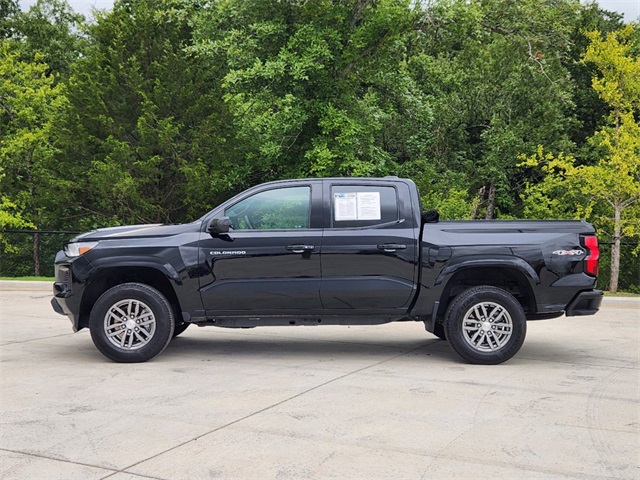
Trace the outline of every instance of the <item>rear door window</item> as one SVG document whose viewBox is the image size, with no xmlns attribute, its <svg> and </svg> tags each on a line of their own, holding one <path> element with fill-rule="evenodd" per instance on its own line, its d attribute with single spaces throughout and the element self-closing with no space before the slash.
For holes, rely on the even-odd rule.
<svg viewBox="0 0 640 480">
<path fill-rule="evenodd" d="M 353 228 L 373 226 L 395 222 L 399 220 L 398 202 L 396 189 L 390 186 L 334 185 L 331 189 L 331 228 Z"/>
</svg>

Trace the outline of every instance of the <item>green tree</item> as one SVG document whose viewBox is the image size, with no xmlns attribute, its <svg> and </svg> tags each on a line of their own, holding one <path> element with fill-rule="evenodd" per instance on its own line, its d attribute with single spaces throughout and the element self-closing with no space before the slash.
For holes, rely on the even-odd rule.
<svg viewBox="0 0 640 480">
<path fill-rule="evenodd" d="M 201 59 L 214 59 L 223 54 L 228 69 L 222 81 L 225 102 L 233 113 L 236 136 L 240 142 L 243 160 L 241 165 L 246 183 L 255 183 L 258 179 L 302 176 L 355 175 L 383 175 L 397 171 L 399 165 L 410 159 L 409 148 L 429 134 L 431 115 L 428 101 L 408 73 L 407 62 L 416 34 L 415 26 L 419 16 L 407 0 L 284 2 L 232 0 L 211 2 L 211 8 L 201 12 L 197 19 L 193 50 Z"/>
<path fill-rule="evenodd" d="M 416 80 L 433 99 L 435 123 L 428 158 L 445 169 L 461 173 L 464 178 L 456 185 L 478 193 L 468 201 L 471 216 L 490 218 L 517 213 L 518 192 L 523 183 L 522 172 L 516 168 L 518 155 L 534 153 L 539 142 L 560 150 L 571 150 L 573 146 L 567 133 L 574 128 L 572 85 L 566 67 L 572 32 L 580 10 L 579 1 L 487 0 L 479 1 L 454 0 L 430 2 L 426 7 L 421 29 L 424 33 L 424 48 L 411 61 Z"/>
<path fill-rule="evenodd" d="M 639 209 L 635 208 L 640 197 L 640 162 L 637 157 L 640 150 L 640 130 L 634 121 L 620 126 L 615 141 L 605 130 L 599 133 L 606 138 L 599 139 L 600 144 L 609 150 L 609 155 L 594 165 L 578 165 L 574 157 L 561 154 L 555 155 L 540 148 L 537 153 L 523 161 L 522 166 L 538 169 L 544 179 L 539 183 L 529 183 L 523 195 L 525 208 L 524 213 L 527 218 L 579 218 L 592 221 L 599 228 L 601 239 L 603 231 L 608 232 L 613 241 L 611 252 L 609 291 L 616 292 L 618 288 L 620 257 L 620 240 L 625 237 L 637 237 L 640 233 Z"/>
<path fill-rule="evenodd" d="M 27 12 L 13 12 L 10 22 L 14 33 L 14 39 L 18 40 L 20 45 L 21 59 L 27 61 L 32 61 L 36 55 L 40 55 L 41 60 L 49 66 L 51 73 L 67 76 L 71 66 L 82 54 L 86 46 L 86 40 L 82 33 L 84 26 L 84 17 L 74 12 L 66 0 L 38 0 Z"/>
<path fill-rule="evenodd" d="M 36 228 L 47 221 L 56 204 L 65 201 L 65 183 L 57 174 L 55 158 L 60 149 L 56 146 L 57 132 L 55 121 L 68 105 L 63 86 L 55 83 L 55 79 L 46 73 L 49 68 L 37 55 L 34 62 L 20 61 L 18 52 L 9 41 L 5 41 L 0 46 L 0 168 L 4 174 L 0 179 L 4 219 L 14 225 L 23 225 L 27 222 Z M 39 234 L 34 234 L 33 240 L 34 273 L 40 275 Z M 6 216 L 9 209 L 17 210 L 17 214 Z"/>
<path fill-rule="evenodd" d="M 177 0 L 116 1 L 111 12 L 98 13 L 95 24 L 88 26 L 90 45 L 85 56 L 75 64 L 69 83 L 69 97 L 73 105 L 64 127 L 65 156 L 75 159 L 70 171 L 88 180 L 73 186 L 75 198 L 81 199 L 70 213 L 81 228 L 121 222 L 173 222 L 195 217 L 228 193 L 228 186 L 220 181 L 221 173 L 233 168 L 232 140 L 226 107 L 222 104 L 219 83 L 221 64 L 191 57 L 184 52 L 191 43 L 191 18 L 199 7 L 199 2 Z"/>
<path fill-rule="evenodd" d="M 20 11 L 17 0 L 0 0 L 0 39 L 4 39 L 12 37 L 14 35 L 12 18 Z"/>
<path fill-rule="evenodd" d="M 23 219 L 17 208 L 17 205 L 4 195 L 0 195 L 0 230 L 33 227 L 33 225 Z M 6 247 L 9 243 L 3 238 L 0 232 L 0 243 L 1 241 Z M 1 167 L 0 168 L 0 183 L 5 176 Z"/>
<path fill-rule="evenodd" d="M 593 169 L 595 195 L 606 202 L 613 211 L 613 241 L 611 257 L 611 291 L 615 292 L 618 286 L 620 255 L 620 243 L 623 235 L 640 234 L 640 221 L 637 217 L 626 225 L 623 219 L 624 212 L 640 200 L 640 128 L 635 117 L 640 110 L 640 56 L 638 56 L 638 24 L 630 24 L 624 29 L 608 34 L 604 40 L 598 31 L 587 34 L 591 41 L 584 57 L 585 62 L 590 62 L 596 65 L 601 75 L 593 78 L 593 88 L 598 94 L 611 108 L 607 124 L 592 137 L 591 142 L 601 156 L 601 160 Z"/>
<path fill-rule="evenodd" d="M 540 146 L 537 154 L 527 159 L 524 166 L 540 167 L 542 178 L 540 183 L 528 185 L 525 197 L 525 214 L 532 216 L 543 216 L 545 208 L 550 215 L 558 217 L 576 215 L 580 218 L 590 219 L 612 239 L 609 288 L 613 293 L 618 290 L 621 240 L 625 237 L 640 237 L 640 221 L 638 203 L 640 199 L 640 128 L 635 117 L 640 109 L 640 58 L 637 53 L 636 34 L 637 26 L 631 24 L 621 30 L 610 33 L 604 39 L 598 31 L 587 34 L 591 42 L 584 56 L 584 61 L 594 63 L 601 74 L 593 78 L 593 88 L 611 109 L 605 124 L 588 140 L 599 160 L 593 165 L 580 165 L 572 156 L 545 154 Z"/>
<path fill-rule="evenodd" d="M 571 133 L 571 137 L 580 150 L 579 156 L 590 163 L 596 162 L 598 158 L 592 158 L 592 152 L 587 141 L 603 123 L 605 117 L 609 114 L 610 108 L 599 96 L 592 86 L 592 79 L 599 72 L 594 64 L 581 61 L 588 47 L 591 42 L 587 33 L 597 30 L 604 34 L 618 30 L 624 27 L 621 14 L 600 9 L 598 3 L 586 3 L 580 10 L 579 17 L 573 27 L 569 47 L 569 55 L 563 62 L 570 74 L 574 85 L 573 98 L 576 106 L 575 111 L 578 121 Z"/>
</svg>

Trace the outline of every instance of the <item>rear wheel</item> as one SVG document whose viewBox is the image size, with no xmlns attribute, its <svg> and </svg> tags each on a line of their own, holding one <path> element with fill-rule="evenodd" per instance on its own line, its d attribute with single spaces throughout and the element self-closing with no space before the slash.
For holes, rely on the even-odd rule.
<svg viewBox="0 0 640 480">
<path fill-rule="evenodd" d="M 100 352 L 108 358 L 117 362 L 127 363 L 144 362 L 154 357 L 164 350 L 173 336 L 174 328 L 174 320 L 173 309 L 165 297 L 157 290 L 147 285 L 138 283 L 126 283 L 114 287 L 105 292 L 95 304 L 90 314 L 89 323 L 92 340 Z"/>
<path fill-rule="evenodd" d="M 467 290 L 458 295 L 449 306 L 445 315 L 445 322 L 444 326 L 447 340 L 458 354 L 470 363 L 479 364 L 499 364 L 513 357 L 520 350 L 526 335 L 526 317 L 523 309 L 519 302 L 509 293 L 501 288 L 490 286 L 479 286 Z"/>
</svg>

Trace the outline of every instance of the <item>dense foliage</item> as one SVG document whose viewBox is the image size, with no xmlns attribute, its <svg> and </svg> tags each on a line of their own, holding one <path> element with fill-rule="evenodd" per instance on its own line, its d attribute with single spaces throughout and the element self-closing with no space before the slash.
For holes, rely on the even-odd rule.
<svg viewBox="0 0 640 480">
<path fill-rule="evenodd" d="M 97 11 L 89 21 L 74 12 L 64 0 L 39 0 L 29 11 L 21 12 L 15 0 L 2 0 L 0 12 L 0 229 L 83 230 L 121 223 L 189 221 L 243 188 L 268 180 L 310 176 L 408 176 L 418 183 L 425 207 L 439 209 L 443 218 L 583 218 L 596 224 L 603 241 L 612 243 L 612 269 L 603 276 L 603 287 L 640 289 L 637 241 L 640 236 L 639 211 L 640 29 L 637 22 L 624 27 L 619 15 L 576 0 L 432 0 L 424 3 L 407 0 L 272 0 L 116 0 L 112 11 Z M 2 274 L 46 273 L 62 237 L 27 236 L 2 234 Z"/>
</svg>

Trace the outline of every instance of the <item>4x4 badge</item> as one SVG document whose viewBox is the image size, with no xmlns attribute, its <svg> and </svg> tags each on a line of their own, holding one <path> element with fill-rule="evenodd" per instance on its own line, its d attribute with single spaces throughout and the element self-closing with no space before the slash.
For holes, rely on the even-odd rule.
<svg viewBox="0 0 640 480">
<path fill-rule="evenodd" d="M 585 254 L 585 251 L 578 249 L 574 249 L 576 250 L 558 250 L 551 252 L 555 255 L 560 255 L 564 256 L 567 255 L 572 256 L 577 255 L 581 255 Z"/>
</svg>

